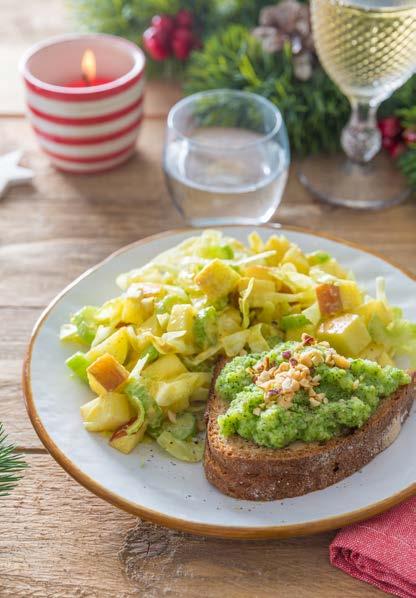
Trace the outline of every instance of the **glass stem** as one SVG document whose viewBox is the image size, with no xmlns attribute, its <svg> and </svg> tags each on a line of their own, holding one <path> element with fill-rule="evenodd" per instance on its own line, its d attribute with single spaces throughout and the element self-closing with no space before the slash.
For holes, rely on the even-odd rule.
<svg viewBox="0 0 416 598">
<path fill-rule="evenodd" d="M 363 164 L 367 163 L 378 153 L 381 148 L 381 135 L 376 123 L 376 114 L 378 105 L 371 105 L 367 102 L 352 98 L 350 101 L 352 109 L 351 115 L 349 121 L 342 132 L 341 139 L 341 145 L 350 160 L 356 163 Z"/>
</svg>

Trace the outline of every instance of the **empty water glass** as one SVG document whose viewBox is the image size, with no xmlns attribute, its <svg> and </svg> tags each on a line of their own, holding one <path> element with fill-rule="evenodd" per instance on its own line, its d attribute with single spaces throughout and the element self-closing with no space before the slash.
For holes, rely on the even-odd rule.
<svg viewBox="0 0 416 598">
<path fill-rule="evenodd" d="M 186 221 L 195 226 L 203 226 L 215 224 L 256 224 L 266 222 L 272 217 L 281 200 L 287 177 L 290 160 L 288 137 L 281 113 L 271 102 L 256 94 L 230 90 L 213 90 L 192 95 L 178 102 L 171 110 L 168 116 L 163 162 L 167 185 L 173 202 Z"/>
</svg>

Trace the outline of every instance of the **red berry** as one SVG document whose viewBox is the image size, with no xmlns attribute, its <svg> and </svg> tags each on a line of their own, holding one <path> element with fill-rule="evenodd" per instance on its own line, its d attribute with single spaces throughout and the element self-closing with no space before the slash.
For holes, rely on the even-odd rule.
<svg viewBox="0 0 416 598">
<path fill-rule="evenodd" d="M 406 151 L 406 147 L 405 144 L 399 141 L 396 141 L 388 150 L 393 159 L 396 159 Z"/>
<path fill-rule="evenodd" d="M 396 117 L 387 117 L 379 120 L 378 125 L 383 137 L 396 137 L 401 131 L 401 127 L 399 119 Z"/>
<path fill-rule="evenodd" d="M 169 38 L 164 31 L 153 26 L 147 29 L 143 34 L 143 42 L 145 48 L 153 59 L 159 61 L 163 61 L 171 55 L 171 49 L 169 41 Z"/>
<path fill-rule="evenodd" d="M 193 27 L 194 19 L 193 14 L 189 11 L 185 9 L 180 9 L 182 10 L 179 10 L 175 17 L 176 26 L 179 28 L 182 27 L 187 29 L 191 29 Z"/>
<path fill-rule="evenodd" d="M 175 28 L 175 18 L 172 16 L 163 14 L 161 15 L 155 15 L 151 21 L 151 25 L 157 29 L 166 32 L 166 34 L 170 36 Z"/>
<path fill-rule="evenodd" d="M 382 147 L 388 150 L 393 147 L 397 143 L 394 138 L 388 137 L 382 137 Z"/>
<path fill-rule="evenodd" d="M 403 140 L 408 144 L 415 144 L 416 142 L 416 130 L 409 129 L 405 129 L 402 136 Z"/>
<path fill-rule="evenodd" d="M 173 51 L 177 59 L 182 60 L 186 60 L 194 46 L 195 39 L 193 33 L 189 29 L 183 28 L 179 28 L 175 30 L 172 41 L 172 45 Z"/>
</svg>

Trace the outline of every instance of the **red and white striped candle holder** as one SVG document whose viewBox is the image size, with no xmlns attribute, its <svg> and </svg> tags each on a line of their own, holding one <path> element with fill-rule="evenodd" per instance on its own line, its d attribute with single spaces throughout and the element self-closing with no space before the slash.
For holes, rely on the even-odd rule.
<svg viewBox="0 0 416 598">
<path fill-rule="evenodd" d="M 143 117 L 143 103 L 145 58 L 143 52 L 131 42 L 109 34 L 59 36 L 33 47 L 23 56 L 20 66 L 25 85 L 29 119 L 42 149 L 58 169 L 75 173 L 90 173 L 108 170 L 127 160 L 135 150 L 136 141 Z M 87 50 L 91 50 L 97 66 L 97 75 L 84 80 L 81 73 L 81 62 Z"/>
</svg>

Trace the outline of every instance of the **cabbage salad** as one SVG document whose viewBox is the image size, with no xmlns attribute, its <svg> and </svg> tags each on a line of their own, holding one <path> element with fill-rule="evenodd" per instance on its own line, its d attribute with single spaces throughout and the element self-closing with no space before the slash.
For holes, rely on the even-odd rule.
<svg viewBox="0 0 416 598">
<path fill-rule="evenodd" d="M 120 275 L 116 281 L 122 293 L 99 306 L 84 306 L 61 328 L 60 337 L 63 342 L 80 344 L 80 348 L 66 362 L 73 374 L 90 387 L 95 397 L 81 407 L 81 417 L 87 431 L 107 433 L 111 447 L 128 454 L 141 442 L 150 437 L 171 455 L 187 462 L 200 461 L 203 453 L 203 417 L 215 361 L 221 356 L 232 357 L 248 353 L 263 354 L 282 341 L 298 341 L 305 333 L 330 344 L 338 353 L 347 357 L 371 359 L 381 365 L 394 364 L 396 356 L 407 355 L 414 364 L 416 360 L 416 325 L 403 319 L 400 310 L 388 304 L 382 279 L 377 279 L 377 294 L 374 299 L 365 294 L 348 272 L 328 253 L 321 251 L 306 254 L 296 245 L 283 236 L 272 235 L 264 242 L 257 233 L 249 234 L 247 245 L 209 229 L 160 255 L 144 266 Z"/>
</svg>

